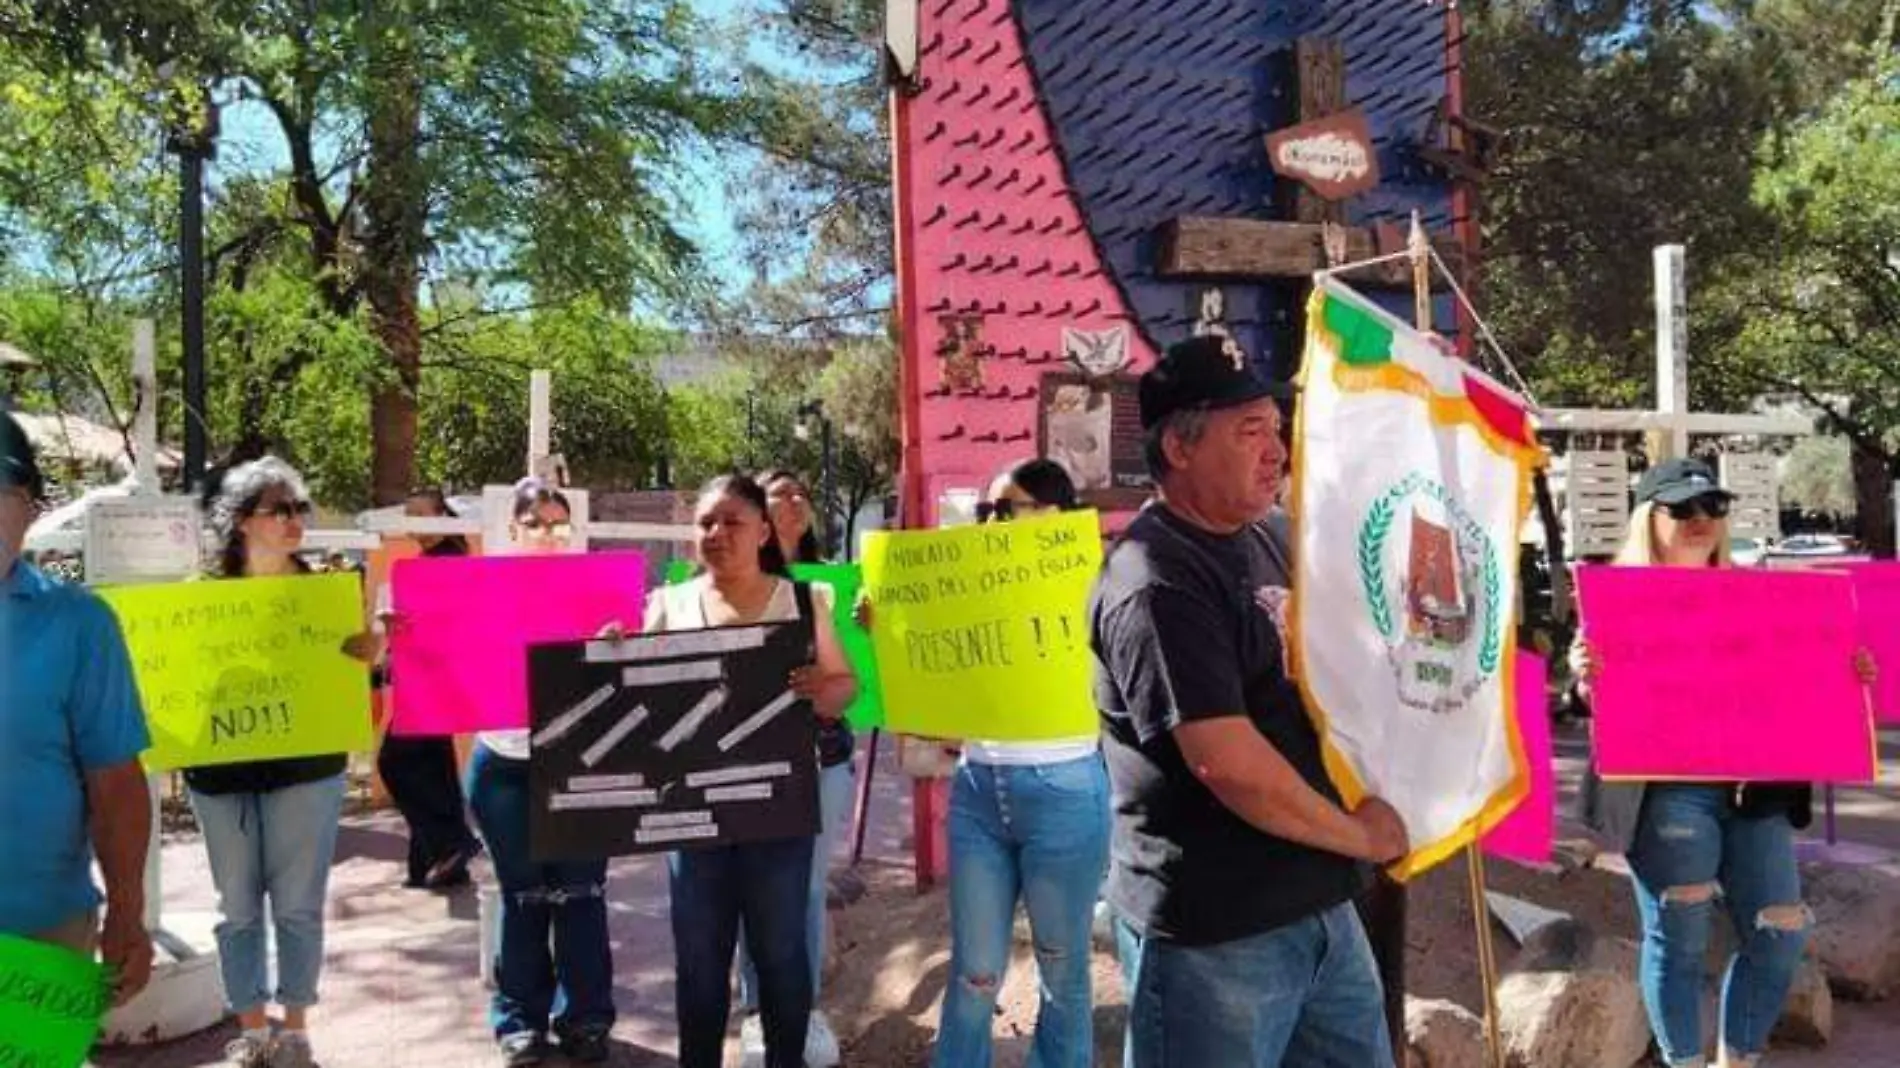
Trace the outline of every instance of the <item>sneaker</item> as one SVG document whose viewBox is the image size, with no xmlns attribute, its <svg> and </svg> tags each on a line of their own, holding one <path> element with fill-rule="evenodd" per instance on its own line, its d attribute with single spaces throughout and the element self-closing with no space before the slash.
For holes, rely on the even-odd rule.
<svg viewBox="0 0 1900 1068">
<path fill-rule="evenodd" d="M 764 1068 L 766 1061 L 766 1048 L 762 1020 L 757 1012 L 746 1015 L 743 1020 L 740 1034 L 741 1038 L 742 1068 Z"/>
<path fill-rule="evenodd" d="M 245 1031 L 226 1045 L 224 1052 L 227 1068 L 270 1068 L 272 1062 L 271 1053 L 272 1047 L 269 1031 Z"/>
<path fill-rule="evenodd" d="M 841 1053 L 838 1041 L 829 1024 L 828 1020 L 821 1011 L 814 1010 L 810 1017 L 803 1059 L 806 1068 L 837 1068 L 841 1061 Z"/>
<path fill-rule="evenodd" d="M 590 1029 L 561 1033 L 559 1037 L 560 1052 L 571 1061 L 584 1064 L 601 1064 L 609 1059 L 608 1032 Z"/>
<path fill-rule="evenodd" d="M 518 1032 L 502 1037 L 499 1044 L 506 1068 L 527 1068 L 540 1064 L 547 1059 L 551 1051 L 544 1036 L 535 1032 Z"/>
<path fill-rule="evenodd" d="M 280 1033 L 271 1051 L 268 1063 L 271 1068 L 313 1068 L 314 1059 L 308 1033 L 287 1030 Z"/>
</svg>

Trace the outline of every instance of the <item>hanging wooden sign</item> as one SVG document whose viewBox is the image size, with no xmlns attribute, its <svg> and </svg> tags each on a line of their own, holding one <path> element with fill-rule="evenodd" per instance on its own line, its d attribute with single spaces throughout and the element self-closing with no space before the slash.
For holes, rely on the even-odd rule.
<svg viewBox="0 0 1900 1068">
<path fill-rule="evenodd" d="M 1340 201 L 1378 186 L 1379 178 L 1377 155 L 1363 111 L 1353 108 L 1275 131 L 1266 137 L 1270 165 L 1276 174 L 1301 182 L 1327 201 Z"/>
</svg>

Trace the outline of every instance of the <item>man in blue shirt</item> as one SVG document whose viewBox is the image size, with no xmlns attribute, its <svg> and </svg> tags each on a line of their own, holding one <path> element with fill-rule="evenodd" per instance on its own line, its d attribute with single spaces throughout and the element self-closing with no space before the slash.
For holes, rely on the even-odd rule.
<svg viewBox="0 0 1900 1068">
<path fill-rule="evenodd" d="M 26 531 L 44 503 L 44 484 L 30 444 L 14 418 L 0 411 L 0 858 L 8 867 L 0 882 L 0 933 L 56 943 L 86 954 L 98 951 L 114 977 L 116 1003 L 131 999 L 149 980 L 154 955 L 144 924 L 144 870 L 151 826 L 149 790 L 137 757 L 150 744 L 126 646 L 115 619 L 103 603 L 86 591 L 51 578 L 21 558 Z M 95 852 L 107 886 L 103 901 L 90 876 Z"/>
</svg>

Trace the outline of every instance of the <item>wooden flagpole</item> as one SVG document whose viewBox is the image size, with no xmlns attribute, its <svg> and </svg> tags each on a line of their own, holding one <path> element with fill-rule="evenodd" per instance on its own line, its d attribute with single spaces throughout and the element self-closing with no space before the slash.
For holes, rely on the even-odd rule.
<svg viewBox="0 0 1900 1068">
<path fill-rule="evenodd" d="M 1498 976 L 1486 894 L 1485 872 L 1481 846 L 1475 839 L 1466 849 L 1469 890 L 1477 938 L 1478 961 L 1485 1004 L 1484 1012 L 1487 1058 L 1489 1068 L 1504 1068 L 1503 1046 L 1500 1032 L 1497 987 Z M 1414 211 L 1408 245 L 1413 269 L 1416 328 L 1429 335 L 1435 330 L 1430 283 L 1433 268 L 1430 242 L 1419 213 Z"/>
</svg>

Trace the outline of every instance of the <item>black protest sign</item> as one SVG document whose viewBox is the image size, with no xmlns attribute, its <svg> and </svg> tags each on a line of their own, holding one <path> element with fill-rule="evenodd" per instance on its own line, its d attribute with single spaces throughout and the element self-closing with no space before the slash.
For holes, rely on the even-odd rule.
<svg viewBox="0 0 1900 1068">
<path fill-rule="evenodd" d="M 585 859 L 798 837 L 818 832 L 814 712 L 788 688 L 791 672 L 812 662 L 813 630 L 808 620 L 637 636 L 621 641 L 534 645 L 529 658 L 531 721 L 531 843 L 536 860 Z"/>
</svg>

